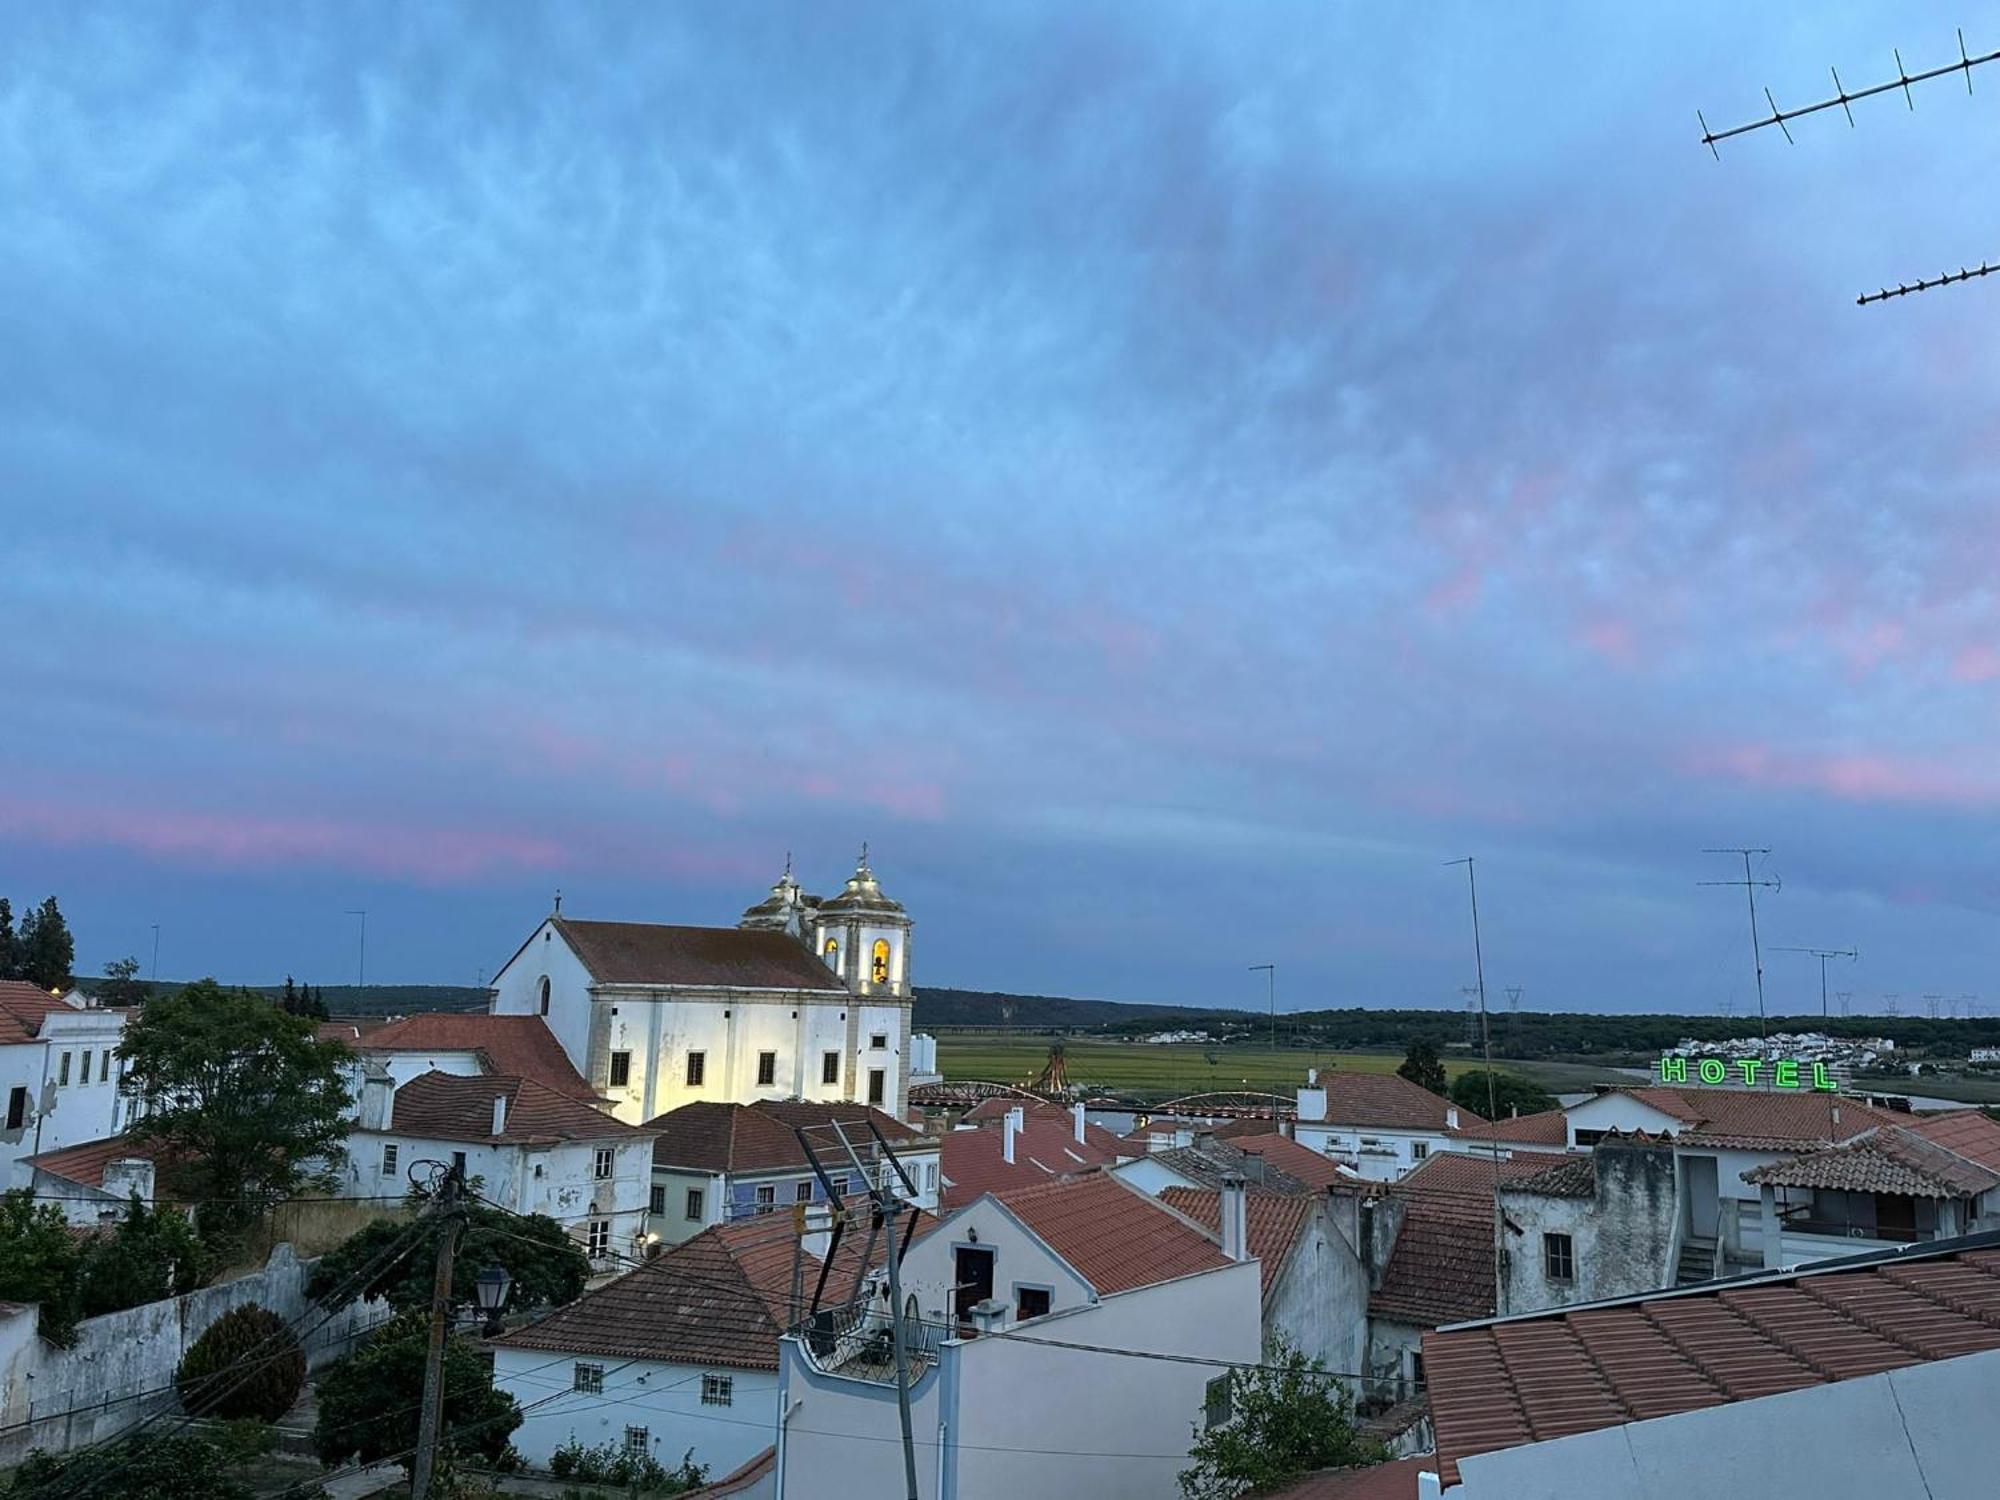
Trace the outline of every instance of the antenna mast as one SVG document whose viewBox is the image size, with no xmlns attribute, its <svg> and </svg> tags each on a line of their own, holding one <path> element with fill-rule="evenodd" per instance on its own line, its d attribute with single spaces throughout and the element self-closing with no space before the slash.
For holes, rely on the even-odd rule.
<svg viewBox="0 0 2000 1500">
<path fill-rule="evenodd" d="M 1698 882 L 1704 886 L 1740 886 L 1746 889 L 1757 994 L 1760 1038 L 1766 1034 L 1766 1017 L 1761 956 L 1756 917 L 1755 890 L 1760 887 L 1779 891 L 1782 887 L 1779 880 L 1759 880 L 1752 877 L 1751 860 L 1752 855 L 1768 856 L 1772 851 L 1767 848 L 1741 847 L 1707 848 L 1704 853 L 1741 856 L 1744 868 L 1744 879 L 1738 880 Z"/>
<path fill-rule="evenodd" d="M 1820 985 L 1822 997 L 1822 1016 L 1825 1021 L 1829 1016 L 1826 970 L 1827 959 L 1842 958 L 1858 961 L 1858 952 L 1854 950 L 1828 950 L 1809 947 L 1780 947 L 1773 951 L 1810 954 L 1818 959 L 1820 971 Z"/>
</svg>

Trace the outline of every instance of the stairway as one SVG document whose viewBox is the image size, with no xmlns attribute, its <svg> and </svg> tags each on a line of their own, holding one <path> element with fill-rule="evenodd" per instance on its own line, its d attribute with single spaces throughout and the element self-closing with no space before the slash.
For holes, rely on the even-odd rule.
<svg viewBox="0 0 2000 1500">
<path fill-rule="evenodd" d="M 1684 1286 L 1714 1279 L 1717 1263 L 1717 1243 L 1711 1239 L 1688 1238 L 1682 1242 L 1677 1270 L 1676 1286 Z"/>
</svg>

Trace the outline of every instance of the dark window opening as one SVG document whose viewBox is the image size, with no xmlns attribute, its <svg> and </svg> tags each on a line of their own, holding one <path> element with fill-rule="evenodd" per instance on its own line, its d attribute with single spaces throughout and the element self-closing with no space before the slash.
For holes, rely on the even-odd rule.
<svg viewBox="0 0 2000 1500">
<path fill-rule="evenodd" d="M 758 1053 L 757 1074 L 757 1086 L 770 1086 L 775 1084 L 775 1077 L 777 1054 L 771 1050 Z"/>
<path fill-rule="evenodd" d="M 610 1054 L 609 1065 L 609 1086 L 614 1087 L 625 1087 L 629 1084 L 631 1056 L 630 1051 L 615 1051 Z"/>
</svg>

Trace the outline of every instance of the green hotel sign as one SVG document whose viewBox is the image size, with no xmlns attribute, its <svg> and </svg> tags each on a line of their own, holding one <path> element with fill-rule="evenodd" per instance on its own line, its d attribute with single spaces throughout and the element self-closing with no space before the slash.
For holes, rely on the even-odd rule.
<svg viewBox="0 0 2000 1500">
<path fill-rule="evenodd" d="M 1659 1081 L 1663 1084 L 1686 1084 L 1721 1085 L 1734 1082 L 1753 1087 L 1763 1082 L 1774 1088 L 1834 1092 L 1838 1086 L 1822 1061 L 1803 1062 L 1789 1059 L 1770 1062 L 1759 1059 L 1726 1060 L 1708 1056 L 1695 1061 L 1685 1056 L 1665 1056 L 1658 1061 Z M 1732 1069 L 1738 1077 L 1731 1078 Z"/>
</svg>

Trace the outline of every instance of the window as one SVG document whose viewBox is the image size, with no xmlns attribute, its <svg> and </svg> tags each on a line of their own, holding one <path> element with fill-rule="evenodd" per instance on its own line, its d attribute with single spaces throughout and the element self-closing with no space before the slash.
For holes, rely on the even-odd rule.
<svg viewBox="0 0 2000 1500">
<path fill-rule="evenodd" d="M 100 1082 L 110 1081 L 113 1059 L 113 1052 L 108 1048 L 101 1055 Z"/>
<path fill-rule="evenodd" d="M 19 1129 L 24 1126 L 28 1107 L 28 1089 L 18 1086 L 11 1089 L 7 1106 L 6 1129 Z"/>
<path fill-rule="evenodd" d="M 1550 1280 L 1568 1283 L 1575 1280 L 1573 1242 L 1570 1234 L 1544 1233 L 1543 1239 L 1545 1273 Z"/>
<path fill-rule="evenodd" d="M 395 1176 L 398 1166 L 399 1145 L 391 1142 L 384 1144 L 382 1149 L 380 1171 L 383 1176 Z"/>
<path fill-rule="evenodd" d="M 573 1379 L 573 1391 L 601 1395 L 603 1388 L 603 1366 L 599 1364 L 585 1363 L 578 1363 L 574 1366 Z"/>
<path fill-rule="evenodd" d="M 775 1081 L 777 1054 L 773 1051 L 763 1051 L 758 1054 L 757 1069 L 757 1086 L 773 1086 Z"/>
<path fill-rule="evenodd" d="M 614 1148 L 596 1148 L 594 1155 L 594 1179 L 601 1181 L 610 1179 L 613 1175 L 614 1167 Z"/>
<path fill-rule="evenodd" d="M 704 1193 L 702 1189 L 692 1187 L 686 1191 L 685 1202 L 685 1216 L 688 1220 L 699 1222 L 704 1216 Z"/>
<path fill-rule="evenodd" d="M 539 985 L 539 1013 L 543 1016 L 549 1015 L 551 1003 L 551 982 L 548 976 L 540 976 Z"/>
<path fill-rule="evenodd" d="M 775 1206 L 775 1198 L 776 1188 L 774 1184 L 758 1185 L 754 1190 L 755 1213 L 762 1214 L 770 1212 Z"/>
<path fill-rule="evenodd" d="M 691 1087 L 698 1087 L 703 1084 L 705 1073 L 705 1052 L 692 1051 L 687 1054 L 686 1063 L 686 1084 Z"/>
<path fill-rule="evenodd" d="M 837 940 L 833 938 L 827 938 L 824 943 L 823 954 L 825 961 L 829 967 L 838 970 L 839 964 L 839 945 Z"/>
<path fill-rule="evenodd" d="M 1016 1287 L 1016 1320 L 1021 1321 L 1045 1315 L 1051 1310 L 1051 1293 L 1049 1289 L 1036 1287 Z"/>
<path fill-rule="evenodd" d="M 1412 1143 L 1411 1151 L 1412 1161 L 1421 1161 L 1426 1159 L 1429 1153 L 1429 1147 L 1427 1143 L 1419 1141 Z"/>
<path fill-rule="evenodd" d="M 79 1075 L 79 1083 L 85 1085 L 89 1084 L 91 1080 L 90 1076 L 92 1053 L 88 1048 L 81 1052 Z"/>
<path fill-rule="evenodd" d="M 934 1191 L 937 1184 L 937 1176 L 938 1168 L 936 1162 L 926 1162 L 923 1167 L 923 1179 L 925 1191 Z"/>
<path fill-rule="evenodd" d="M 624 1443 L 624 1452 L 629 1455 L 646 1456 L 649 1450 L 649 1432 L 648 1428 L 627 1426 L 625 1430 Z"/>
<path fill-rule="evenodd" d="M 666 1212 L 666 1196 L 667 1190 L 664 1185 L 655 1184 L 650 1188 L 649 1207 L 649 1214 L 656 1216 L 664 1216 Z"/>
<path fill-rule="evenodd" d="M 795 1183 L 795 1201 L 803 1203 L 811 1202 L 813 1183 L 809 1178 Z"/>
<path fill-rule="evenodd" d="M 871 1049 L 879 1051 L 887 1049 L 888 1043 L 887 1033 L 876 1033 L 871 1035 L 870 1044 Z"/>
<path fill-rule="evenodd" d="M 1608 1133 L 1604 1130 L 1594 1130 L 1578 1128 L 1574 1132 L 1576 1146 L 1580 1148 L 1593 1146 Z"/>
<path fill-rule="evenodd" d="M 837 1085 L 840 1080 L 840 1055 L 836 1050 L 823 1053 L 822 1064 L 822 1084 L 827 1085 Z"/>
<path fill-rule="evenodd" d="M 830 1178 L 832 1190 L 837 1198 L 845 1198 L 849 1191 L 849 1179 L 845 1176 Z"/>
<path fill-rule="evenodd" d="M 884 1103 L 886 1088 L 886 1071 L 882 1069 L 869 1070 L 868 1081 L 867 1102 L 871 1105 L 880 1105 Z"/>
<path fill-rule="evenodd" d="M 70 1082 L 72 1063 L 72 1054 L 66 1051 L 60 1054 L 58 1086 L 66 1085 Z"/>
<path fill-rule="evenodd" d="M 890 945 L 885 939 L 876 939 L 872 945 L 870 974 L 872 983 L 878 985 L 887 984 L 889 980 L 890 958 Z"/>
<path fill-rule="evenodd" d="M 704 1375 L 702 1380 L 701 1401 L 702 1405 L 721 1406 L 730 1406 L 733 1402 L 733 1377 L 725 1375 Z"/>
<path fill-rule="evenodd" d="M 467 1162 L 466 1153 L 462 1151 L 453 1151 L 452 1156 L 452 1166 L 462 1179 L 464 1175 Z"/>
<path fill-rule="evenodd" d="M 587 1222 L 587 1253 L 591 1259 L 602 1259 L 608 1256 L 610 1250 L 611 1224 L 608 1219 L 594 1219 Z"/>
<path fill-rule="evenodd" d="M 1232 1377 L 1227 1373 L 1211 1378 L 1205 1383 L 1205 1427 L 1212 1429 L 1228 1421 L 1232 1413 Z"/>
<path fill-rule="evenodd" d="M 609 1060 L 609 1086 L 619 1088 L 625 1087 L 629 1085 L 631 1055 L 629 1051 L 623 1050 L 611 1052 Z"/>
</svg>

